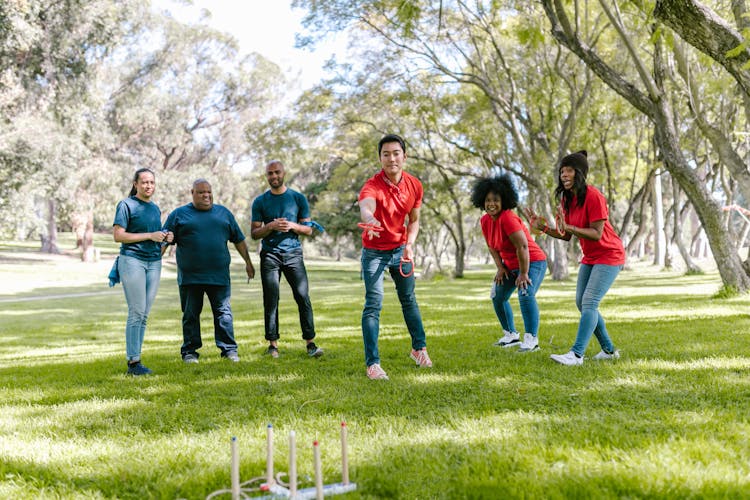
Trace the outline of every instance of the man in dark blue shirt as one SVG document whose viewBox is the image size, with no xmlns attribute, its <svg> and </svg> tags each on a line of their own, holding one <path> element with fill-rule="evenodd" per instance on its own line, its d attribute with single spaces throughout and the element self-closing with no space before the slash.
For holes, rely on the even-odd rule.
<svg viewBox="0 0 750 500">
<path fill-rule="evenodd" d="M 235 362 L 239 360 L 233 327 L 233 318 L 230 303 L 231 288 L 229 271 L 230 257 L 227 242 L 231 241 L 245 262 L 247 277 L 253 279 L 255 272 L 250 257 L 245 237 L 231 212 L 221 205 L 214 205 L 210 183 L 204 179 L 198 179 L 193 184 L 191 191 L 193 202 L 175 209 L 168 217 L 163 229 L 174 232 L 174 241 L 177 245 L 176 257 L 178 269 L 178 281 L 182 311 L 183 339 L 181 354 L 185 363 L 197 363 L 199 355 L 197 351 L 201 346 L 200 315 L 202 310 L 204 292 L 208 297 L 213 312 L 215 341 L 223 357 Z"/>
<path fill-rule="evenodd" d="M 263 289 L 265 337 L 270 343 L 266 353 L 275 358 L 278 357 L 278 309 L 280 282 L 280 277 L 283 273 L 292 290 L 294 298 L 298 306 L 302 337 L 307 343 L 307 354 L 312 357 L 320 357 L 324 351 L 314 343 L 315 334 L 312 305 L 309 296 L 308 280 L 299 235 L 311 235 L 313 230 L 308 202 L 304 195 L 284 185 L 284 166 L 279 160 L 273 160 L 266 167 L 266 175 L 270 189 L 255 199 L 252 205 L 251 235 L 254 240 L 262 239 L 261 262 L 261 277 Z"/>
</svg>

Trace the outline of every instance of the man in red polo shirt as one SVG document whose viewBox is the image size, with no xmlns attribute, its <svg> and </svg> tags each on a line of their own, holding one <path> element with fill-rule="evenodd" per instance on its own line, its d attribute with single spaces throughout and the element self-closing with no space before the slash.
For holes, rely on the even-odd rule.
<svg viewBox="0 0 750 500">
<path fill-rule="evenodd" d="M 362 236 L 362 269 L 365 286 L 365 302 L 362 318 L 362 326 L 367 374 L 370 379 L 388 379 L 386 372 L 381 368 L 378 348 L 379 320 L 383 297 L 383 278 L 386 267 L 393 279 L 411 340 L 412 348 L 409 356 L 420 367 L 431 367 L 432 363 L 426 349 L 425 334 L 415 292 L 415 279 L 413 271 L 414 244 L 419 231 L 419 217 L 423 194 L 422 182 L 402 169 L 406 159 L 405 143 L 399 135 L 387 135 L 379 141 L 378 150 L 382 170 L 366 181 L 359 195 L 359 201 L 361 220 L 366 228 Z"/>
</svg>

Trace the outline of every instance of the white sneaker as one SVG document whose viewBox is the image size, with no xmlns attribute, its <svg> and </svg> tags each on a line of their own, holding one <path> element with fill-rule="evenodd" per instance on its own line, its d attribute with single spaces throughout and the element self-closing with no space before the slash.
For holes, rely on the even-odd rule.
<svg viewBox="0 0 750 500">
<path fill-rule="evenodd" d="M 620 354 L 619 350 L 615 349 L 611 354 L 606 352 L 603 350 L 601 351 L 592 358 L 595 360 L 607 360 L 618 359 L 620 358 Z"/>
<path fill-rule="evenodd" d="M 530 352 L 534 351 L 539 350 L 538 339 L 537 337 L 529 333 L 525 333 L 523 341 L 520 346 L 518 352 Z"/>
<path fill-rule="evenodd" d="M 503 330 L 504 336 L 497 341 L 493 345 L 507 348 L 515 345 L 519 345 L 521 342 L 519 333 L 515 332 L 511 332 Z"/>
<path fill-rule="evenodd" d="M 567 353 L 563 354 L 551 354 L 551 359 L 561 364 L 569 366 L 582 365 L 583 363 L 583 357 L 578 357 L 572 350 Z"/>
</svg>

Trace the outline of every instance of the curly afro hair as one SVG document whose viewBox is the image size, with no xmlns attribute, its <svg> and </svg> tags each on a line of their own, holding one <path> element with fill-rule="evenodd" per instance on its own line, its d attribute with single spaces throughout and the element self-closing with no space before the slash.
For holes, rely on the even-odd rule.
<svg viewBox="0 0 750 500">
<path fill-rule="evenodd" d="M 509 175 L 503 174 L 498 176 L 481 178 L 473 186 L 471 198 L 472 203 L 476 208 L 484 209 L 485 201 L 487 194 L 491 192 L 500 197 L 502 205 L 502 211 L 509 209 L 517 208 L 518 202 L 518 194 Z"/>
</svg>

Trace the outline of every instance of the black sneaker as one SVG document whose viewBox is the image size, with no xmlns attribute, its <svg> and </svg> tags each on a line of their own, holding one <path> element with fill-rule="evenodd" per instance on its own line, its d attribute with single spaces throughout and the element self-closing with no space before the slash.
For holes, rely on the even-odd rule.
<svg viewBox="0 0 750 500">
<path fill-rule="evenodd" d="M 146 367 L 139 362 L 134 363 L 128 363 L 127 375 L 131 375 L 138 376 L 144 375 L 148 375 L 154 373 L 150 369 Z"/>
<path fill-rule="evenodd" d="M 309 357 L 313 357 L 317 358 L 322 356 L 324 353 L 323 349 L 317 346 L 314 342 L 311 342 L 307 344 L 307 353 Z"/>
<path fill-rule="evenodd" d="M 276 346 L 270 345 L 269 346 L 266 351 L 265 354 L 270 356 L 273 358 L 278 358 L 279 356 L 278 348 Z"/>
</svg>

